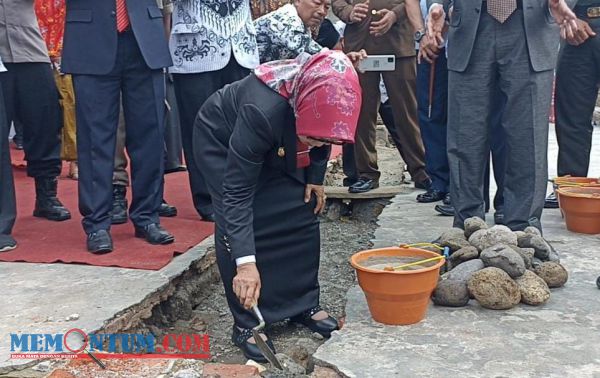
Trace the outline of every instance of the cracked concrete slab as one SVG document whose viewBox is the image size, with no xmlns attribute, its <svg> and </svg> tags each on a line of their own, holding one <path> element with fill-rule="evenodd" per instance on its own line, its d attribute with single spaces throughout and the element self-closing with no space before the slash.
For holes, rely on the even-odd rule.
<svg viewBox="0 0 600 378">
<path fill-rule="evenodd" d="M 10 359 L 10 333 L 62 333 L 73 328 L 79 328 L 86 332 L 126 329 L 140 317 L 150 314 L 152 306 L 160 301 L 159 297 L 171 282 L 207 256 L 207 249 L 213 245 L 213 238 L 209 237 L 186 253 L 178 256 L 170 263 L 159 271 L 152 271 L 67 264 L 0 263 L 0 280 L 2 287 L 0 303 L 0 373 L 30 365 L 32 361 Z M 65 321 L 72 314 L 78 314 L 77 320 Z"/>
<path fill-rule="evenodd" d="M 553 290 L 549 302 L 541 307 L 533 307 L 522 304 L 508 311 L 485 310 L 473 300 L 465 308 L 449 308 L 430 305 L 426 319 L 418 324 L 407 326 L 385 326 L 372 320 L 362 291 L 357 285 L 349 291 L 345 327 L 318 349 L 314 357 L 317 364 L 331 367 L 348 377 L 572 377 L 600 377 L 600 292 L 594 283 L 600 272 L 600 236 L 577 234 L 567 231 L 559 210 L 545 210 L 542 221 L 545 236 L 561 254 L 562 262 L 571 275 L 565 287 Z M 376 248 L 409 242 L 432 241 L 450 226 L 453 219 L 436 215 L 432 205 L 417 204 L 414 193 L 397 196 L 380 216 L 373 242 Z M 555 176 L 557 149 L 555 136 L 552 128 L 549 150 L 550 177 Z M 593 153 L 590 174 L 600 176 L 600 155 Z M 592 151 L 600 151 L 600 136 L 596 130 Z M 487 222 L 493 224 L 492 214 L 488 214 Z"/>
</svg>

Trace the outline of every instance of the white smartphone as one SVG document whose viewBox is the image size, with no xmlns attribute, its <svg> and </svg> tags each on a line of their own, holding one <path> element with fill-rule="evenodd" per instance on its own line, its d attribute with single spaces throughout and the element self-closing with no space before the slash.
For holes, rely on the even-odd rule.
<svg viewBox="0 0 600 378">
<path fill-rule="evenodd" d="M 395 71 L 395 55 L 369 55 L 363 60 L 359 62 L 358 70 L 363 72 L 370 71 Z"/>
</svg>

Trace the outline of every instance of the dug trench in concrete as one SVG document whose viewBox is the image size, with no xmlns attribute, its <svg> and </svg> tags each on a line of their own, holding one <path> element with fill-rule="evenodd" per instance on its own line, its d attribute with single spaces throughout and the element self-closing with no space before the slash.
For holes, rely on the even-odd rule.
<svg viewBox="0 0 600 378">
<path fill-rule="evenodd" d="M 202 376 L 203 364 L 210 362 L 233 364 L 246 364 L 246 360 L 240 351 L 231 341 L 231 329 L 233 320 L 227 306 L 224 291 L 215 262 L 214 248 L 210 248 L 206 256 L 192 264 L 187 271 L 171 280 L 169 284 L 151 297 L 132 308 L 125 310 L 104 328 L 96 333 L 151 333 L 160 341 L 165 334 L 209 334 L 211 360 L 178 360 L 164 365 L 158 374 L 152 369 L 141 375 L 123 361 L 122 373 L 115 376 L 134 376 L 187 377 Z M 343 324 L 347 290 L 355 284 L 355 274 L 348 261 L 352 253 L 372 247 L 370 242 L 377 227 L 377 217 L 389 202 L 389 198 L 352 199 L 334 198 L 328 201 L 328 206 L 321 219 L 321 260 L 320 265 L 321 305 Z M 277 351 L 290 357 L 305 369 L 308 376 L 314 371 L 312 355 L 325 340 L 320 336 L 303 327 L 281 322 L 267 327 L 267 333 L 272 339 Z M 405 179 L 404 165 L 395 147 L 390 143 L 385 130 L 380 127 L 378 131 L 378 146 L 379 164 L 382 175 L 380 182 L 381 187 L 394 187 L 396 191 L 408 192 L 412 190 L 412 184 Z M 52 362 L 9 373 L 6 377 L 44 377 L 54 370 L 66 366 L 66 362 Z M 341 158 L 330 164 L 326 186 L 342 186 Z M 103 372 L 97 369 L 91 376 L 102 377 Z M 88 376 L 82 369 L 76 376 Z"/>
</svg>

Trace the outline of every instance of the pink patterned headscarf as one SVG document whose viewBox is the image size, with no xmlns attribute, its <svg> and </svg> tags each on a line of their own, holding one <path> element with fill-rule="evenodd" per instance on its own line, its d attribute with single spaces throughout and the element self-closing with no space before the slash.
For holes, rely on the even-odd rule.
<svg viewBox="0 0 600 378">
<path fill-rule="evenodd" d="M 318 138 L 323 138 L 346 142 L 353 143 L 361 106 L 361 90 L 357 74 L 347 56 L 341 52 L 324 49 L 319 53 L 312 56 L 304 53 L 293 60 L 287 60 L 275 61 L 263 64 L 256 68 L 254 73 L 261 81 L 287 99 L 294 110 L 296 118 L 296 129 L 297 135 Z"/>
</svg>

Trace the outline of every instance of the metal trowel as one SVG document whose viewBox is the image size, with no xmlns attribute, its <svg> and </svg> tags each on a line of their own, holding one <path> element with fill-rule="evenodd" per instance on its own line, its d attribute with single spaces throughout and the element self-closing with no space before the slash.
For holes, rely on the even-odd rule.
<svg viewBox="0 0 600 378">
<path fill-rule="evenodd" d="M 265 327 L 265 322 L 263 317 L 257 305 L 256 304 L 251 308 L 259 321 L 258 325 L 252 329 L 252 333 L 256 344 L 266 359 L 274 366 L 278 369 L 283 370 L 285 369 L 283 367 L 273 352 L 262 337 L 261 337 L 260 333 Z"/>
</svg>

